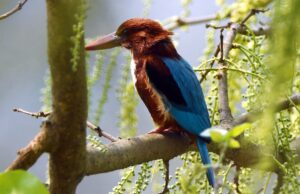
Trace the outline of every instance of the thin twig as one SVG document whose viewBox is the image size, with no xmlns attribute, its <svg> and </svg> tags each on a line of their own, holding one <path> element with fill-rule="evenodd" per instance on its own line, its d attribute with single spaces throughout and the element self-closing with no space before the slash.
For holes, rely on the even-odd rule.
<svg viewBox="0 0 300 194">
<path fill-rule="evenodd" d="M 99 137 L 103 137 L 102 136 L 111 141 L 111 142 L 115 142 L 119 139 L 114 137 L 113 136 L 103 131 L 100 127 L 95 125 L 88 121 L 87 122 L 87 126 L 91 129 L 95 131 L 98 135 Z"/>
<path fill-rule="evenodd" d="M 228 22 L 226 25 L 218 26 L 211 24 L 206 24 L 206 28 L 220 29 L 223 30 L 230 27 L 232 23 L 233 22 Z"/>
<path fill-rule="evenodd" d="M 163 191 L 158 194 L 165 194 L 169 192 L 168 186 L 169 182 L 169 160 L 163 160 L 163 163 L 166 171 L 165 174 L 165 183 Z"/>
<path fill-rule="evenodd" d="M 176 17 L 174 20 L 173 24 L 169 25 L 171 26 L 166 27 L 166 29 L 171 31 L 183 26 L 188 25 L 193 25 L 205 23 L 211 21 L 218 19 L 218 16 L 216 15 L 211 15 L 213 16 L 209 16 L 198 18 L 186 18 Z"/>
<path fill-rule="evenodd" d="M 251 16 L 252 18 L 252 16 L 257 14 L 258 13 L 263 13 L 269 10 L 267 9 L 262 9 L 264 10 L 258 9 L 252 9 L 248 14 L 240 23 L 242 25 L 243 25 L 247 22 L 245 21 L 248 21 Z"/>
<path fill-rule="evenodd" d="M 206 79 L 206 77 L 210 71 L 211 70 L 206 70 L 204 74 L 202 76 L 200 80 L 200 84 L 201 83 Z M 218 45 L 214 53 L 213 57 L 216 58 L 218 55 L 220 51 L 220 46 Z M 214 64 L 215 60 L 214 60 L 212 61 L 211 62 L 209 66 L 210 66 L 211 69 Z"/>
<path fill-rule="evenodd" d="M 203 71 L 207 72 L 208 71 L 219 71 L 220 69 L 224 69 L 226 70 L 238 72 L 243 74 L 247 74 L 258 78 L 262 80 L 266 79 L 265 78 L 258 74 L 251 72 L 249 72 L 245 70 L 232 68 L 226 67 L 223 67 L 219 68 L 197 68 L 193 70 L 196 71 Z"/>
<path fill-rule="evenodd" d="M 275 188 L 273 189 L 273 193 L 275 194 L 279 194 L 280 192 L 280 190 L 284 183 L 284 176 L 282 172 L 279 172 L 277 175 L 277 182 Z"/>
<path fill-rule="evenodd" d="M 103 137 L 111 141 L 112 142 L 114 142 L 118 140 L 118 138 L 116 138 L 106 132 L 103 131 L 100 127 L 95 125 L 88 121 L 87 122 L 87 127 L 88 127 L 93 130 L 97 133 L 99 137 Z M 37 118 L 42 117 L 47 117 L 53 112 L 42 112 L 44 111 L 36 112 L 31 112 L 18 108 L 14 108 L 13 111 L 16 112 L 23 113 Z"/>
<path fill-rule="evenodd" d="M 236 192 L 239 194 L 241 194 L 239 187 L 239 179 L 240 171 L 241 167 L 240 166 L 236 166 L 236 172 L 234 176 L 234 182 L 236 186 Z"/>
<path fill-rule="evenodd" d="M 14 108 L 13 111 L 16 112 L 23 113 L 37 118 L 42 117 L 47 117 L 52 113 L 50 112 L 42 112 L 44 111 L 38 112 L 31 112 L 18 108 Z"/>
<path fill-rule="evenodd" d="M 18 3 L 14 8 L 7 12 L 1 15 L 0 16 L 0 20 L 2 20 L 8 17 L 13 14 L 22 9 L 22 8 L 28 0 L 22 0 L 18 2 Z"/>
<path fill-rule="evenodd" d="M 220 49 L 221 53 L 220 51 L 221 55 L 220 60 L 222 63 L 224 59 L 223 53 L 224 55 L 223 48 L 223 43 L 224 37 L 223 33 L 224 29 L 223 27 L 220 31 Z"/>
<path fill-rule="evenodd" d="M 267 173 L 269 174 L 267 177 L 266 183 L 264 184 L 262 192 L 259 193 L 263 194 L 266 194 L 268 187 L 269 184 L 272 176 L 272 173 L 271 172 Z"/>
</svg>

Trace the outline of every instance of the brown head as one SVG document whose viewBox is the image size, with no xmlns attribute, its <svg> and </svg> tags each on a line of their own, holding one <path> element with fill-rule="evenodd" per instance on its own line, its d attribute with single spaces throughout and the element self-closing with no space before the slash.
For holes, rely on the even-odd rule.
<svg viewBox="0 0 300 194">
<path fill-rule="evenodd" d="M 117 31 L 100 38 L 86 45 L 86 50 L 99 50 L 111 48 L 118 46 L 122 46 L 130 50 L 135 53 L 142 53 L 149 49 L 155 45 L 159 42 L 163 41 L 170 42 L 169 35 L 172 35 L 172 33 L 164 29 L 159 23 L 155 21 L 150 19 L 140 18 L 134 18 L 126 21 L 120 25 Z"/>
</svg>

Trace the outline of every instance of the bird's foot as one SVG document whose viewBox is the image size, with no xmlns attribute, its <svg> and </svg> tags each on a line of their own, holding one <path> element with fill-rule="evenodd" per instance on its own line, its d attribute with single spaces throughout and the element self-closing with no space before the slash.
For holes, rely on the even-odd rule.
<svg viewBox="0 0 300 194">
<path fill-rule="evenodd" d="M 183 130 L 181 128 L 175 127 L 159 127 L 147 133 L 150 134 L 156 133 L 163 134 L 174 134 L 185 135 L 183 134 L 187 135 L 187 133 Z"/>
<path fill-rule="evenodd" d="M 148 132 L 148 134 L 159 133 L 163 133 L 164 129 L 165 130 L 167 129 L 163 127 L 159 127 L 157 128 L 152 130 Z"/>
<path fill-rule="evenodd" d="M 190 133 L 186 131 L 181 128 L 177 127 L 159 127 L 155 129 L 150 131 L 149 133 L 148 131 L 148 134 L 152 134 L 156 133 L 163 134 L 174 134 L 185 137 L 186 138 L 190 139 L 190 144 L 194 144 L 195 143 L 195 139 L 196 137 Z"/>
</svg>

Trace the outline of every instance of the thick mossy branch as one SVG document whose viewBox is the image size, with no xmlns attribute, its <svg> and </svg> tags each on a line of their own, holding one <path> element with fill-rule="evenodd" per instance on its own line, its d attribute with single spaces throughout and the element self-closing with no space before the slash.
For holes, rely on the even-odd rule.
<svg viewBox="0 0 300 194">
<path fill-rule="evenodd" d="M 163 135 L 159 134 L 147 134 L 133 138 L 120 140 L 108 145 L 103 149 L 101 151 L 91 146 L 87 146 L 87 159 L 86 174 L 88 175 L 112 171 L 114 170 L 121 169 L 131 166 L 158 159 L 168 160 L 186 152 L 186 151 L 196 149 L 196 147 L 192 145 L 190 139 L 187 137 L 174 134 L 167 134 Z M 254 143 L 241 136 L 239 140 L 241 147 L 240 149 L 233 149 L 227 150 L 225 158 L 234 161 L 235 165 L 242 167 L 253 167 L 264 170 L 277 172 L 279 169 L 276 162 L 273 157 L 275 153 L 266 153 L 265 147 Z M 288 99 L 277 104 L 277 111 L 281 111 L 292 107 L 296 105 L 300 104 L 300 94 L 295 94 Z M 256 113 L 248 113 L 237 118 L 229 125 L 233 126 L 250 121 L 252 122 L 258 119 L 258 116 L 254 117 L 253 115 L 259 115 L 257 111 Z M 296 161 L 300 163 L 300 136 L 291 144 L 297 156 Z M 220 150 L 219 146 L 211 143 L 212 144 L 208 144 L 209 151 L 219 154 Z M 284 161 L 280 157 L 275 160 Z M 262 165 L 257 164 L 262 162 L 266 162 Z"/>
<path fill-rule="evenodd" d="M 88 175 L 112 171 L 118 169 L 122 169 L 126 167 L 162 158 L 166 160 L 173 158 L 178 155 L 187 151 L 190 144 L 190 140 L 186 137 L 182 137 L 176 134 L 168 134 L 164 135 L 158 134 L 148 134 L 128 139 L 123 139 L 111 144 L 107 145 L 104 151 L 100 151 L 95 148 L 88 146 L 88 151 L 86 173 Z"/>
<path fill-rule="evenodd" d="M 87 151 L 88 149 L 86 172 L 87 175 L 102 173 L 125 168 L 131 166 L 158 159 L 169 160 L 189 150 L 196 150 L 196 147 L 190 144 L 190 140 L 186 137 L 182 136 L 166 134 L 167 135 L 157 134 L 146 134 L 134 138 L 118 141 L 110 144 L 100 151 L 92 146 L 88 146 Z M 243 138 L 240 138 L 241 148 L 239 149 L 231 149 L 226 151 L 226 159 L 232 160 L 237 166 L 244 167 L 252 167 L 263 170 L 277 172 L 279 169 L 273 157 L 273 153 L 265 153 L 264 146 L 258 145 Z M 300 162 L 300 137 L 293 142 L 297 155 L 297 161 Z M 219 154 L 220 150 L 219 146 L 211 143 L 208 146 L 209 151 Z M 260 161 L 265 161 L 264 165 L 258 165 Z M 276 160 L 282 161 L 281 157 Z"/>
<path fill-rule="evenodd" d="M 78 38 L 81 44 L 77 45 L 78 53 L 76 69 L 73 69 L 71 48 L 75 46 L 71 38 L 76 36 L 76 31 L 72 28 L 80 22 L 76 16 L 79 14 L 84 14 L 83 6 L 84 0 L 67 0 L 63 1 L 53 0 L 47 0 L 48 32 L 48 57 L 52 82 L 53 111 L 49 119 L 51 123 L 51 130 L 55 130 L 59 139 L 55 149 L 50 151 L 49 168 L 49 174 L 50 182 L 49 189 L 51 193 L 59 194 L 62 193 L 75 193 L 77 185 L 84 176 L 86 159 L 86 134 L 87 104 L 87 92 L 84 49 L 84 39 L 82 35 Z"/>
</svg>

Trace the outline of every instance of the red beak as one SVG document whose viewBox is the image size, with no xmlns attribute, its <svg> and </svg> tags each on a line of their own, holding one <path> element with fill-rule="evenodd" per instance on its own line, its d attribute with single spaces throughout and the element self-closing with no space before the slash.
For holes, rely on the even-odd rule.
<svg viewBox="0 0 300 194">
<path fill-rule="evenodd" d="M 85 49 L 88 50 L 102 50 L 111 48 L 119 46 L 121 46 L 121 41 L 120 37 L 116 36 L 114 31 L 113 33 L 106 35 L 93 41 L 85 46 Z"/>
</svg>

